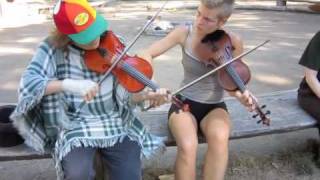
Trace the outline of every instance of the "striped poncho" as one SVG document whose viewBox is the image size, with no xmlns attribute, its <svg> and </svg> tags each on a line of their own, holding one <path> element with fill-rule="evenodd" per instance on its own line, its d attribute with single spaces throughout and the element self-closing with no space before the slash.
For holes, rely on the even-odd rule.
<svg viewBox="0 0 320 180">
<path fill-rule="evenodd" d="M 63 92 L 49 95 L 44 95 L 46 87 L 49 81 L 54 80 L 61 80 L 66 78 L 77 79 L 89 79 L 96 82 L 100 81 L 103 76 L 90 70 L 84 65 L 82 52 L 72 46 L 68 46 L 66 51 L 54 48 L 45 40 L 39 47 L 22 77 L 19 92 L 19 98 L 17 106 L 11 117 L 15 125 L 18 129 L 20 133 L 25 139 L 26 144 L 33 148 L 40 153 L 51 153 L 55 162 L 57 171 L 58 179 L 62 179 L 63 175 L 61 168 L 61 161 L 72 148 L 79 147 L 96 147 L 100 148 L 109 147 L 120 141 L 126 136 L 135 141 L 141 146 L 142 154 L 147 157 L 159 148 L 163 147 L 163 138 L 154 136 L 147 132 L 144 126 L 134 114 L 134 108 L 137 106 L 131 102 L 131 93 L 127 92 L 116 80 L 112 74 L 100 85 L 100 91 L 93 100 L 88 103 L 81 109 L 80 113 L 76 113 L 78 107 L 83 100 L 81 96 L 75 95 L 67 92 Z"/>
</svg>

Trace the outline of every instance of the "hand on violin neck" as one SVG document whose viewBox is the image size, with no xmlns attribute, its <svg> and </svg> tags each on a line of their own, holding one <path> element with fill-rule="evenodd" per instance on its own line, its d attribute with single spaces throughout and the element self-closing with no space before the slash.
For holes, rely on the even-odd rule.
<svg viewBox="0 0 320 180">
<path fill-rule="evenodd" d="M 171 97 L 172 99 L 171 93 L 170 95 L 168 89 L 164 88 L 158 88 L 156 92 L 150 91 L 149 90 L 147 94 L 147 98 L 150 102 L 150 105 L 154 107 L 157 107 L 161 105 L 166 103 L 171 102 Z"/>
<path fill-rule="evenodd" d="M 172 97 L 168 90 L 165 88 L 160 88 L 155 91 L 155 92 L 151 90 L 147 90 L 137 93 L 133 94 L 132 101 L 137 103 L 141 101 L 149 101 L 150 106 L 155 107 L 159 106 L 166 103 L 171 102 L 171 97 Z"/>
<path fill-rule="evenodd" d="M 84 100 L 88 102 L 89 101 L 93 99 L 99 90 L 99 87 L 97 83 L 90 80 L 80 80 L 68 79 L 64 79 L 62 82 L 62 87 L 63 91 L 74 93 L 74 94 L 83 96 Z"/>
<path fill-rule="evenodd" d="M 257 102 L 257 100 L 255 96 L 253 96 L 251 92 L 247 90 L 246 90 L 242 93 L 241 91 L 237 90 L 235 91 L 229 91 L 227 92 L 231 95 L 230 96 L 236 97 L 240 102 L 242 104 L 247 108 L 247 110 L 251 112 L 254 111 L 255 107 L 255 103 L 253 102 Z"/>
</svg>

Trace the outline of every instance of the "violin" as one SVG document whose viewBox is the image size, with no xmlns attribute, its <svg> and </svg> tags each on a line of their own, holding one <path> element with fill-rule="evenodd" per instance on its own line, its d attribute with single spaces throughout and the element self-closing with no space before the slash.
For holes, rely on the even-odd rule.
<svg viewBox="0 0 320 180">
<path fill-rule="evenodd" d="M 149 62 L 137 56 L 130 56 L 126 54 L 122 58 L 120 62 L 111 71 L 116 78 L 122 86 L 130 92 L 134 93 L 143 90 L 146 86 L 150 88 L 154 91 L 160 88 L 157 84 L 150 80 L 153 74 L 153 69 Z M 113 59 L 121 53 L 125 47 L 123 43 L 119 39 L 112 31 L 108 31 L 102 35 L 100 40 L 100 44 L 98 48 L 94 50 L 87 50 L 84 55 L 84 62 L 87 68 L 98 73 L 103 74 L 109 70 L 113 63 Z M 189 110 L 188 106 L 184 104 L 178 99 L 176 97 L 172 97 L 172 103 L 176 104 L 180 108 L 185 111 Z"/>
<path fill-rule="evenodd" d="M 116 77 L 121 85 L 130 92 L 139 92 L 147 86 L 154 90 L 160 88 L 150 80 L 152 78 L 153 72 L 152 68 L 149 62 L 137 56 L 132 57 L 128 55 L 124 55 L 122 59 L 112 71 L 112 72 Z M 123 43 L 119 39 L 112 31 L 108 31 L 101 36 L 100 43 L 99 47 L 95 50 L 89 50 L 85 52 L 84 57 L 84 61 L 88 69 L 96 72 L 102 74 L 106 72 L 109 68 L 113 62 L 113 58 L 123 51 L 125 47 Z"/>
<path fill-rule="evenodd" d="M 196 47 L 196 52 L 198 52 L 200 58 L 207 66 L 211 66 L 216 67 L 221 65 L 233 59 L 232 50 L 234 49 L 232 45 L 230 37 L 224 30 L 218 30 L 209 34 L 203 38 L 199 46 Z M 239 90 L 243 93 L 247 89 L 245 85 L 250 81 L 251 75 L 249 67 L 240 59 L 235 61 L 218 71 L 218 82 L 225 90 L 230 91 L 234 91 Z M 259 105 L 255 98 L 252 98 L 255 106 L 255 112 L 258 114 L 252 115 L 255 119 L 258 115 L 261 119 L 257 122 L 262 124 L 270 126 L 270 119 L 266 116 L 271 113 L 269 110 L 263 113 L 262 109 L 266 107 L 266 105 L 260 106 Z"/>
<path fill-rule="evenodd" d="M 126 54 L 142 34 L 155 19 L 162 10 L 168 1 L 165 1 L 152 18 L 148 20 L 148 21 L 139 32 L 128 46 L 124 48 L 124 46 L 116 36 L 111 32 L 113 31 L 108 31 L 102 36 L 100 46 L 95 50 L 85 52 L 85 64 L 92 70 L 99 73 L 103 73 L 102 77 L 98 84 L 100 85 L 107 78 L 111 72 L 115 74 L 121 84 L 130 92 L 137 92 L 142 90 L 146 86 L 150 87 L 154 91 L 160 87 L 154 83 L 150 80 L 152 76 L 153 72 L 150 64 L 146 61 L 136 56 L 135 57 L 131 57 Z M 174 96 L 172 96 L 172 103 L 176 104 L 180 108 L 184 111 L 189 111 L 189 107 L 181 102 L 181 101 Z M 77 115 L 85 104 L 83 100 L 77 109 L 76 113 Z M 140 65 L 135 66 L 137 62 L 141 62 Z M 122 61 L 123 57 L 127 60 Z M 144 110 L 152 108 L 151 106 Z M 139 61 L 135 61 L 138 59 Z"/>
</svg>

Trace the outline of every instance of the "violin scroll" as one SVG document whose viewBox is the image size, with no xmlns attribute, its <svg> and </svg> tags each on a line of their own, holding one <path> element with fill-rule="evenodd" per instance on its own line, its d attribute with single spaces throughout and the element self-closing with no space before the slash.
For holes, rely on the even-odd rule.
<svg viewBox="0 0 320 180">
<path fill-rule="evenodd" d="M 262 109 L 266 108 L 266 105 L 262 105 L 261 107 L 257 106 L 256 106 L 255 111 L 258 113 L 254 115 L 253 114 L 252 118 L 257 118 L 259 115 L 260 119 L 260 120 L 257 121 L 258 124 L 261 123 L 264 125 L 270 126 L 270 118 L 267 117 L 267 115 L 271 114 L 271 111 L 267 110 L 266 112 L 263 112 Z M 257 105 L 259 104 L 255 104 Z"/>
</svg>

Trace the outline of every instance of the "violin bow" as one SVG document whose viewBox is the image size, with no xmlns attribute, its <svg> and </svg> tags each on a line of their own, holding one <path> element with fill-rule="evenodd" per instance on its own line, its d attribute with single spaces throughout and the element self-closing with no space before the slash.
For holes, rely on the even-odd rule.
<svg viewBox="0 0 320 180">
<path fill-rule="evenodd" d="M 108 77 L 112 70 L 113 70 L 123 57 L 135 43 L 142 34 L 149 26 L 152 23 L 162 10 L 164 8 L 168 1 L 165 1 L 164 3 L 158 10 L 151 19 L 149 19 L 142 29 L 141 29 L 128 46 L 125 47 L 125 48 L 120 55 L 118 55 L 112 64 L 109 68 L 108 70 L 103 76 L 99 83 L 99 85 Z"/>
<path fill-rule="evenodd" d="M 125 49 L 120 53 L 122 54 L 118 55 L 112 64 L 109 68 L 107 72 L 103 75 L 102 79 L 98 82 L 98 85 L 101 85 L 104 80 L 109 76 L 112 70 L 113 70 L 123 57 L 135 43 L 142 34 L 150 25 L 155 19 L 159 14 L 165 6 L 167 4 L 168 0 L 163 3 L 163 4 L 153 16 L 152 18 L 148 20 L 144 26 L 138 33 L 134 38 L 129 45 L 125 47 Z M 78 114 L 82 108 L 86 103 L 85 101 L 82 101 L 78 108 L 77 109 L 76 114 Z"/>
<path fill-rule="evenodd" d="M 224 63 L 212 70 L 203 75 L 189 83 L 184 86 L 173 92 L 172 91 L 172 95 L 175 95 L 189 87 L 195 84 L 205 78 L 211 75 L 221 69 L 235 61 L 249 54 L 255 50 L 269 42 L 271 40 L 267 40 L 253 48 L 252 49 L 245 52 L 244 52 L 236 57 L 232 59 L 231 60 Z"/>
</svg>

